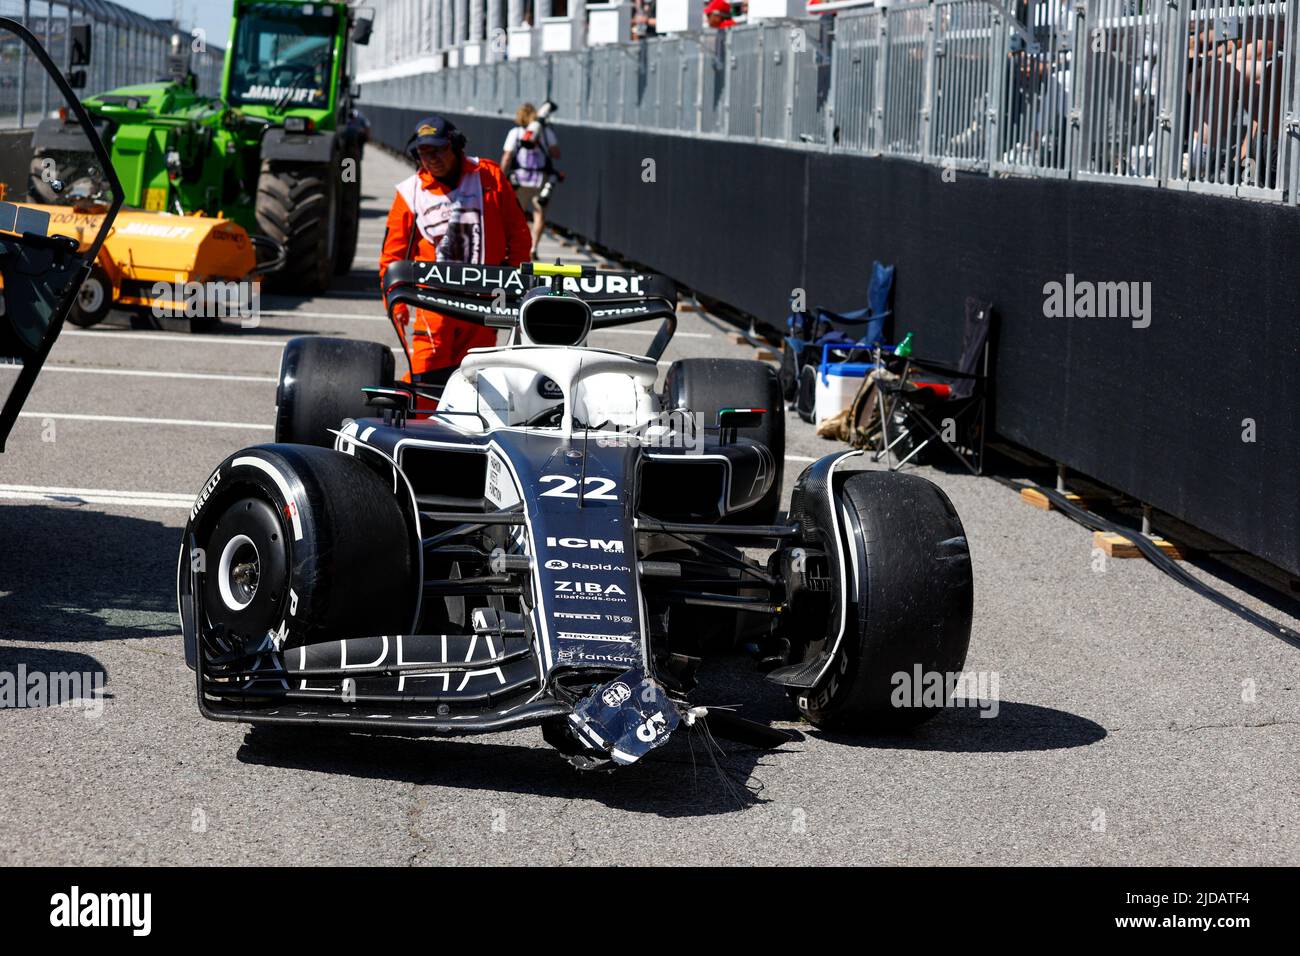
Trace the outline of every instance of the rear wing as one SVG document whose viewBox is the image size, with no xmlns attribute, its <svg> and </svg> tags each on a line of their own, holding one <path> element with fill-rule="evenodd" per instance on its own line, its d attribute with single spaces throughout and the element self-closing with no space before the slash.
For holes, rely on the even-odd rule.
<svg viewBox="0 0 1300 956">
<path fill-rule="evenodd" d="M 590 267 L 527 263 L 519 267 L 471 265 L 408 260 L 391 263 L 384 275 L 385 304 L 390 314 L 395 305 L 404 304 L 488 327 L 513 328 L 517 325 L 521 300 L 526 292 L 539 286 L 555 287 L 591 304 L 594 329 L 660 319 L 668 319 L 675 330 L 677 293 L 675 284 L 665 276 L 626 270 L 596 270 Z"/>
</svg>

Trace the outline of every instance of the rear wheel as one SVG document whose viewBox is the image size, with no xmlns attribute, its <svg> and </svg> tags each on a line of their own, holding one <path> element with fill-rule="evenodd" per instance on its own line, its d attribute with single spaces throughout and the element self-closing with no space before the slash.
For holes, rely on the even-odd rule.
<svg viewBox="0 0 1300 956">
<path fill-rule="evenodd" d="M 68 321 L 80 327 L 90 327 L 102 321 L 111 310 L 113 304 L 111 280 L 105 270 L 98 265 L 94 265 L 82 284 L 68 314 Z"/>
<path fill-rule="evenodd" d="M 370 415 L 362 389 L 367 386 L 384 386 L 394 382 L 395 364 L 391 350 L 379 343 L 335 338 L 300 337 L 289 341 L 283 350 L 277 390 L 276 442 L 334 446 L 334 436 L 328 429 L 338 429 L 345 419 Z"/>
<path fill-rule="evenodd" d="M 412 538 L 405 514 L 388 481 L 355 457 L 330 450 L 305 446 L 267 445 L 242 450 L 222 463 L 209 481 L 207 495 L 201 495 L 189 528 L 201 558 L 203 607 L 209 629 L 218 629 L 233 646 L 246 646 L 276 632 L 290 645 L 364 635 L 406 633 L 413 629 L 419 583 Z M 189 574 L 190 562 L 183 553 L 180 574 Z"/>
<path fill-rule="evenodd" d="M 267 283 L 273 291 L 320 292 L 329 286 L 335 267 L 337 216 L 337 191 L 334 186 L 335 175 L 327 166 L 272 164 L 259 176 L 256 206 L 256 217 L 259 229 L 284 247 L 286 258 L 283 269 L 267 276 Z"/>
<path fill-rule="evenodd" d="M 816 410 L 816 388 L 817 368 L 811 365 L 805 365 L 799 372 L 795 409 L 801 419 L 810 423 L 814 422 Z"/>
<path fill-rule="evenodd" d="M 825 573 L 833 582 L 838 578 L 838 555 L 842 548 L 849 585 L 844 617 L 845 630 L 836 647 L 840 616 L 832 611 L 823 622 L 810 613 L 790 622 L 792 638 L 817 628 L 824 636 L 805 644 L 799 657 L 806 661 L 835 648 L 822 678 L 811 691 L 794 693 L 798 709 L 815 725 L 827 728 L 862 729 L 900 729 L 916 725 L 938 714 L 951 694 L 950 674 L 954 679 L 963 667 L 969 643 L 973 605 L 972 569 L 964 528 L 948 497 L 938 486 L 918 476 L 884 472 L 859 472 L 835 478 L 841 543 L 819 540 L 808 545 L 827 554 Z"/>
<path fill-rule="evenodd" d="M 798 389 L 798 373 L 797 358 L 794 348 L 787 340 L 783 345 L 780 369 L 778 375 L 783 399 L 788 403 L 795 399 Z"/>
<path fill-rule="evenodd" d="M 357 246 L 361 204 L 360 183 L 360 157 L 350 156 L 345 158 L 355 162 L 355 181 L 345 182 L 341 185 L 336 244 L 336 252 L 333 273 L 337 276 L 347 275 L 351 270 Z"/>
<path fill-rule="evenodd" d="M 774 476 L 768 492 L 753 507 L 724 519 L 733 522 L 764 524 L 774 522 L 780 509 L 785 447 L 785 429 L 784 408 L 776 372 L 766 364 L 750 360 L 698 358 L 678 360 L 672 364 L 666 376 L 664 406 L 669 409 L 686 409 L 700 416 L 705 426 L 716 426 L 719 411 L 725 408 L 763 408 L 765 413 L 758 427 L 737 429 L 737 437 L 749 439 L 767 448 L 773 458 Z"/>
</svg>

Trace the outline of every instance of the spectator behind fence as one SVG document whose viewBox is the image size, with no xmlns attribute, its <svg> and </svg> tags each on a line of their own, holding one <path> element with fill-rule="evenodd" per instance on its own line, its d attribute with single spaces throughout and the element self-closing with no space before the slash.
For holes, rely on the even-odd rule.
<svg viewBox="0 0 1300 956">
<path fill-rule="evenodd" d="M 534 251 L 540 242 L 545 225 L 544 199 L 541 192 L 548 178 L 557 175 L 552 162 L 560 157 L 557 136 L 549 125 L 545 123 L 532 103 L 523 103 L 516 113 L 516 126 L 509 131 L 504 144 L 501 165 L 514 185 L 520 206 L 531 215 L 531 232 Z"/>
<path fill-rule="evenodd" d="M 1247 17 L 1234 36 L 1216 36 L 1217 24 L 1210 20 L 1202 30 L 1194 23 L 1188 43 L 1187 103 L 1188 116 L 1183 172 L 1188 178 L 1272 188 L 1276 182 L 1278 158 L 1277 132 L 1281 127 L 1282 98 L 1283 30 L 1280 17 Z"/>
<path fill-rule="evenodd" d="M 708 27 L 716 29 L 727 29 L 737 24 L 733 17 L 733 8 L 729 0 L 710 0 L 703 10 Z"/>
<path fill-rule="evenodd" d="M 656 35 L 655 0 L 635 0 L 631 23 L 632 39 L 637 40 Z"/>
</svg>

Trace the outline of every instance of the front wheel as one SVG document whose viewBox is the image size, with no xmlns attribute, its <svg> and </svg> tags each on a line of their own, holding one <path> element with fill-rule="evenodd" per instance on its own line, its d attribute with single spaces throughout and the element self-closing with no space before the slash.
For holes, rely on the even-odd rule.
<svg viewBox="0 0 1300 956">
<path fill-rule="evenodd" d="M 904 729 L 933 718 L 946 704 L 967 657 L 973 610 L 972 567 L 964 528 L 950 500 L 938 486 L 918 476 L 886 472 L 858 472 L 834 477 L 837 516 L 823 510 L 816 541 L 808 541 L 809 551 L 824 554 L 821 572 L 834 588 L 829 603 L 808 605 L 793 623 L 793 632 L 817 630 L 820 636 L 804 645 L 798 657 L 804 662 L 823 662 L 820 679 L 810 689 L 793 693 L 798 710 L 818 727 L 849 729 Z"/>
<path fill-rule="evenodd" d="M 419 600 L 417 542 L 390 481 L 352 455 L 309 446 L 264 445 L 238 451 L 218 466 L 199 497 L 185 536 L 193 539 L 193 552 L 181 554 L 180 576 L 198 570 L 205 631 L 219 633 L 233 646 L 248 647 L 272 633 L 286 646 L 350 637 L 411 632 Z"/>
</svg>

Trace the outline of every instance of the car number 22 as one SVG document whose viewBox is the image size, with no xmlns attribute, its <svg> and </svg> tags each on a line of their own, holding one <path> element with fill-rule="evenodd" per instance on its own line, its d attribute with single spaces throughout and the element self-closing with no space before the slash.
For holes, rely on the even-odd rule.
<svg viewBox="0 0 1300 956">
<path fill-rule="evenodd" d="M 575 489 L 579 481 L 574 477 L 562 475 L 544 475 L 539 478 L 540 483 L 554 484 L 554 487 L 540 493 L 539 497 L 555 497 L 576 499 L 580 496 Z M 618 501 L 615 491 L 617 484 L 614 480 L 602 477 L 586 477 L 584 481 L 585 489 L 582 496 L 584 500 Z"/>
</svg>

